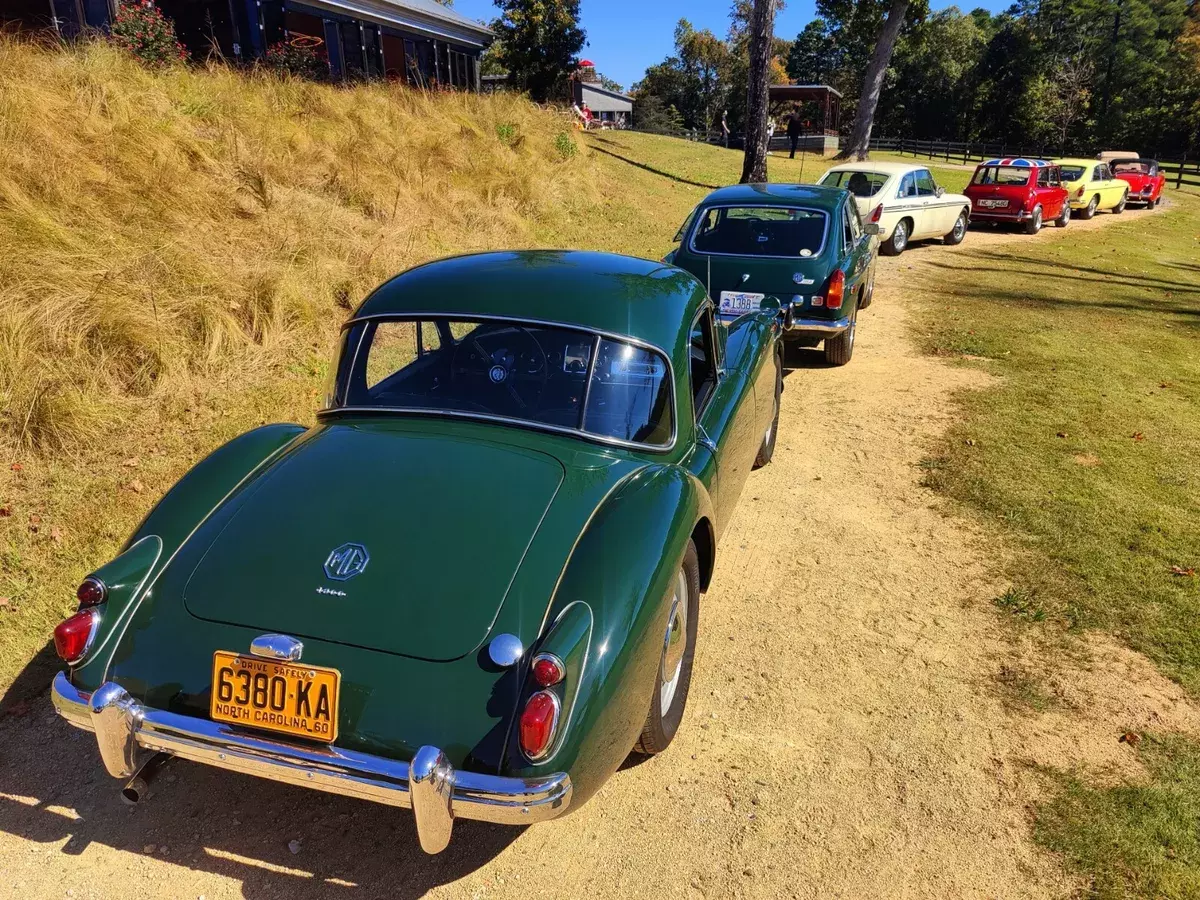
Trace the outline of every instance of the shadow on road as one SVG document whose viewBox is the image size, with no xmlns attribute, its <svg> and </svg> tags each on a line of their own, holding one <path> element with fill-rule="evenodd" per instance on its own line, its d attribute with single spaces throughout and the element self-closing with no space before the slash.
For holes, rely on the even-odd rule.
<svg viewBox="0 0 1200 900">
<path fill-rule="evenodd" d="M 93 735 L 72 728 L 53 713 L 46 688 L 56 668 L 41 653 L 4 697 L 0 724 L 0 831 L 32 845 L 65 843 L 60 852 L 78 856 L 95 843 L 154 860 L 170 880 L 170 866 L 236 879 L 246 898 L 366 897 L 417 898 L 434 888 L 467 876 L 503 852 L 524 830 L 467 821 L 456 822 L 451 847 L 439 856 L 428 856 L 420 850 L 411 811 L 321 793 L 175 760 L 163 769 L 146 800 L 134 808 L 121 802 L 118 782 L 107 775 L 101 764 Z M 110 856 L 102 868 L 89 867 L 106 893 L 133 861 L 112 864 Z M 42 689 L 34 694 L 30 689 L 36 678 Z M 52 859 L 45 858 L 51 872 L 57 867 Z M 298 840 L 298 853 L 288 846 Z"/>
</svg>

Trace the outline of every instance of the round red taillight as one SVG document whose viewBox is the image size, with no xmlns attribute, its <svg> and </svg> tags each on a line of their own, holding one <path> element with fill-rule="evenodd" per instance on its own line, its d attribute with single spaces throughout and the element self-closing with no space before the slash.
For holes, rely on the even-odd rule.
<svg viewBox="0 0 1200 900">
<path fill-rule="evenodd" d="M 532 695 L 527 702 L 519 721 L 519 735 L 522 752 L 532 761 L 536 761 L 544 757 L 550 749 L 558 723 L 560 705 L 557 696 L 550 691 L 544 690 Z"/>
<path fill-rule="evenodd" d="M 565 676 L 565 668 L 561 660 L 552 654 L 544 653 L 534 657 L 532 664 L 532 675 L 535 682 L 541 687 L 549 687 L 562 681 Z"/>
<path fill-rule="evenodd" d="M 87 651 L 96 626 L 99 621 L 99 614 L 95 609 L 89 608 L 78 612 L 62 622 L 55 628 L 53 636 L 56 652 L 65 661 L 72 664 L 80 660 Z"/>
<path fill-rule="evenodd" d="M 93 576 L 89 576 L 78 587 L 76 595 L 81 609 L 97 605 L 105 601 L 107 594 L 107 589 L 103 582 Z"/>
</svg>

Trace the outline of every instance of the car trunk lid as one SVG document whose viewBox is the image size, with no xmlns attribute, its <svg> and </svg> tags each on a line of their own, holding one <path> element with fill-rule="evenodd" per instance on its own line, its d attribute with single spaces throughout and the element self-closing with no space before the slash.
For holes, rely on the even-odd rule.
<svg viewBox="0 0 1200 900">
<path fill-rule="evenodd" d="M 426 433 L 405 422 L 345 422 L 327 427 L 275 463 L 252 487 L 221 512 L 220 528 L 189 577 L 183 596 L 188 611 L 198 618 L 330 641 L 430 660 L 450 660 L 469 653 L 486 639 L 517 571 L 564 478 L 563 465 L 550 455 L 512 444 Z"/>
</svg>

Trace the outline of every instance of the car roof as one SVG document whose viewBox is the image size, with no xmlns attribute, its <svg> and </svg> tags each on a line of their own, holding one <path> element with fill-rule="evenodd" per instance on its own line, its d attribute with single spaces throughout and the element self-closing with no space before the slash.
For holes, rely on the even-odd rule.
<svg viewBox="0 0 1200 900">
<path fill-rule="evenodd" d="M 417 266 L 393 277 L 369 294 L 352 318 L 420 313 L 534 320 L 631 337 L 660 348 L 673 357 L 689 331 L 688 325 L 708 296 L 699 281 L 683 270 L 664 263 L 610 253 L 566 250 L 528 250 L 479 253 L 446 258 Z"/>
<path fill-rule="evenodd" d="M 832 167 L 827 172 L 855 171 L 870 172 L 889 175 L 904 174 L 910 171 L 926 170 L 930 166 L 898 162 L 865 160 L 859 162 L 847 163 Z"/>
<path fill-rule="evenodd" d="M 845 189 L 811 184 L 769 183 L 765 184 L 739 184 L 716 189 L 705 198 L 702 205 L 715 205 L 735 203 L 778 206 L 806 206 L 833 211 L 848 193 Z"/>
<path fill-rule="evenodd" d="M 1105 162 L 1101 160 L 1084 158 L 1060 158 L 1052 161 L 1056 164 L 1061 165 L 1067 164 L 1071 165 L 1092 166 Z"/>
<path fill-rule="evenodd" d="M 1044 159 L 1019 157 L 1014 158 L 994 158 L 980 163 L 978 167 L 989 167 L 994 166 L 1016 168 L 1043 168 L 1058 165 L 1058 162 Z"/>
</svg>

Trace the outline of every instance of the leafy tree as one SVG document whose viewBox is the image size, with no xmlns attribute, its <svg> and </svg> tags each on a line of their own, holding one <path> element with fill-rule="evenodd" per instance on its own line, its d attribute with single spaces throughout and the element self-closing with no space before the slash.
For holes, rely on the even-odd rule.
<svg viewBox="0 0 1200 900">
<path fill-rule="evenodd" d="M 796 84 L 821 84 L 829 82 L 838 66 L 838 59 L 836 51 L 828 31 L 828 25 L 824 19 L 817 18 L 810 21 L 791 44 L 786 61 L 786 75 Z"/>
<path fill-rule="evenodd" d="M 836 158 L 841 159 L 866 159 L 875 113 L 883 86 L 887 68 L 911 0 L 892 0 L 887 15 L 881 27 L 865 73 L 850 135 L 846 144 Z"/>
<path fill-rule="evenodd" d="M 633 87 L 641 98 L 650 95 L 658 96 L 665 105 L 675 107 L 681 114 L 686 127 L 707 130 L 719 121 L 729 95 L 729 75 L 732 59 L 729 47 L 709 30 L 696 31 L 687 19 L 680 19 L 675 28 L 675 54 L 658 64 L 647 69 L 645 77 Z"/>
<path fill-rule="evenodd" d="M 622 85 L 602 73 L 598 73 L 602 87 L 608 90 L 618 93 L 624 93 L 624 89 Z"/>
<path fill-rule="evenodd" d="M 676 107 L 664 104 L 661 98 L 652 94 L 636 100 L 634 106 L 634 122 L 639 129 L 656 133 L 676 133 L 684 129 L 684 123 Z"/>
<path fill-rule="evenodd" d="M 501 60 L 504 54 L 504 43 L 497 37 L 482 53 L 480 61 L 480 75 L 507 75 L 508 71 Z M 498 21 L 494 21 L 489 25 L 495 32 L 499 26 Z"/>
<path fill-rule="evenodd" d="M 535 102 L 544 102 L 563 89 L 586 39 L 585 33 L 579 26 L 579 0 L 494 0 L 501 14 L 492 27 L 502 45 L 496 62 L 510 73 L 511 84 L 527 92 Z"/>
</svg>

